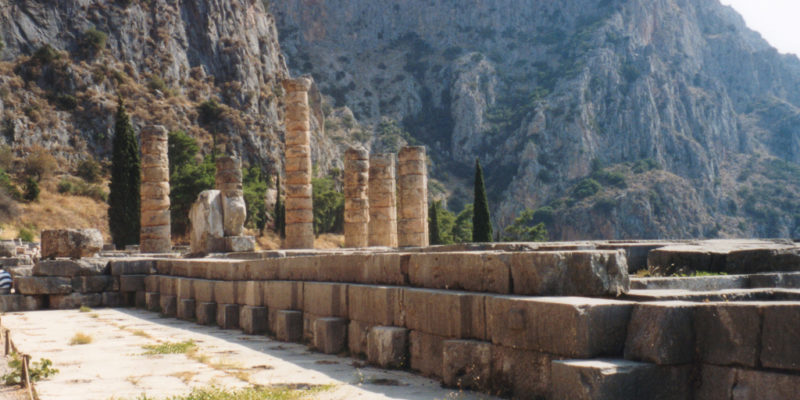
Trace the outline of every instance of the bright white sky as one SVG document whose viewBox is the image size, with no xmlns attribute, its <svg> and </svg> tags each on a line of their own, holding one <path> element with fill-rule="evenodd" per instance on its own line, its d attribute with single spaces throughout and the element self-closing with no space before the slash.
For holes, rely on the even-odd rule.
<svg viewBox="0 0 800 400">
<path fill-rule="evenodd" d="M 748 26 L 752 29 L 759 32 L 769 43 L 783 53 L 793 53 L 800 56 L 800 24 L 798 20 L 800 13 L 800 0 L 720 0 L 723 4 L 733 6 L 744 18 Z"/>
</svg>

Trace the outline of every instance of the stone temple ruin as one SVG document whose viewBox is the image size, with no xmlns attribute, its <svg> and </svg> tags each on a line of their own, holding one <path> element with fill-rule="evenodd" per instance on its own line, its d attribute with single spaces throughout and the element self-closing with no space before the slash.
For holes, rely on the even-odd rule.
<svg viewBox="0 0 800 400">
<path fill-rule="evenodd" d="M 405 368 L 440 380 L 447 386 L 514 398 L 581 399 L 796 399 L 800 384 L 800 245 L 787 240 L 713 241 L 599 241 L 543 243 L 498 243 L 428 246 L 425 149 L 405 148 L 399 152 L 396 187 L 393 155 L 371 155 L 361 148 L 348 151 L 345 159 L 346 243 L 356 249 L 312 250 L 310 168 L 305 80 L 285 83 L 290 100 L 287 106 L 287 250 L 253 252 L 251 239 L 242 236 L 241 172 L 237 158 L 219 158 L 217 190 L 203 192 L 192 210 L 192 253 L 212 253 L 207 258 L 182 258 L 176 253 L 137 255 L 102 251 L 90 232 L 42 232 L 42 257 L 19 247 L 0 260 L 13 273 L 16 294 L 0 296 L 3 311 L 110 306 L 135 306 L 172 317 L 287 341 L 308 343 L 318 351 L 336 355 L 345 352 L 384 368 Z M 659 268 L 729 274 L 693 277 L 641 278 L 631 275 L 639 270 Z"/>
</svg>

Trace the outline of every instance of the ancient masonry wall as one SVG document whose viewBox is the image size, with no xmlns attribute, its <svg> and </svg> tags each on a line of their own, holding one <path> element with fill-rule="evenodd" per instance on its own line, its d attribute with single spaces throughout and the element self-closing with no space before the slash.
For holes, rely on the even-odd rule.
<svg viewBox="0 0 800 400">
<path fill-rule="evenodd" d="M 142 154 L 141 165 L 141 205 L 140 252 L 145 253 L 168 253 L 172 247 L 171 239 L 169 185 L 168 148 L 168 133 L 166 128 L 162 126 L 151 126 L 141 131 L 141 150 Z"/>
<path fill-rule="evenodd" d="M 284 247 L 291 249 L 310 249 L 314 247 L 313 217 L 311 176 L 312 172 L 310 141 L 310 130 L 308 96 L 311 81 L 305 78 L 283 80 L 283 86 L 286 92 L 286 109 L 285 164 L 286 174 L 285 227 L 286 235 Z"/>
<path fill-rule="evenodd" d="M 428 212 L 427 183 L 426 155 L 424 146 L 410 146 L 402 148 L 398 155 L 399 170 L 398 189 L 399 193 L 398 210 L 398 246 L 403 247 L 414 246 L 423 247 L 429 245 L 428 226 L 427 220 Z"/>
<path fill-rule="evenodd" d="M 349 148 L 345 153 L 344 168 L 344 246 L 351 248 L 368 247 L 368 226 L 370 219 L 370 209 L 371 205 L 368 199 L 369 164 L 369 153 L 363 148 Z"/>
<path fill-rule="evenodd" d="M 368 246 L 375 246 L 398 247 L 397 228 L 396 189 L 395 176 L 395 154 L 387 153 L 371 155 L 369 162 L 369 176 L 368 191 L 369 203 Z"/>
</svg>

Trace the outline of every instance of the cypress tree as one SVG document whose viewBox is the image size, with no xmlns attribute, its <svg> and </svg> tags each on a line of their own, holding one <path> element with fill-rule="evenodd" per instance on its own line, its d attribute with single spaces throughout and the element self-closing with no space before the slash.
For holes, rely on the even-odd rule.
<svg viewBox="0 0 800 400">
<path fill-rule="evenodd" d="M 115 119 L 115 132 L 113 143 L 108 218 L 113 243 L 119 248 L 139 242 L 140 220 L 140 182 L 141 184 L 139 146 L 123 102 L 120 97 Z"/>
<path fill-rule="evenodd" d="M 280 237 L 285 237 L 285 218 L 284 214 L 285 210 L 282 199 L 281 187 L 280 174 L 277 174 L 276 185 L 277 193 L 277 197 L 274 210 L 275 222 L 275 229 L 276 233 L 278 233 Z"/>
<path fill-rule="evenodd" d="M 474 208 L 473 221 L 472 242 L 492 242 L 492 227 L 484 182 L 482 169 L 479 160 L 476 158 L 475 169 L 474 194 Z"/>
<path fill-rule="evenodd" d="M 442 244 L 442 241 L 439 228 L 438 210 L 439 204 L 438 202 L 433 202 L 429 208 L 428 225 L 429 223 L 429 241 L 431 245 L 435 245 Z"/>
</svg>

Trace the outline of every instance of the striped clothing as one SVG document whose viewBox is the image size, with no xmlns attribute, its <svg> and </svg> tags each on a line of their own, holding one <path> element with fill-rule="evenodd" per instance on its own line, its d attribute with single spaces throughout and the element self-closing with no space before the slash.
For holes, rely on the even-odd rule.
<svg viewBox="0 0 800 400">
<path fill-rule="evenodd" d="M 12 286 L 12 278 L 8 271 L 7 273 L 4 269 L 0 269 L 0 294 L 9 293 Z"/>
</svg>

